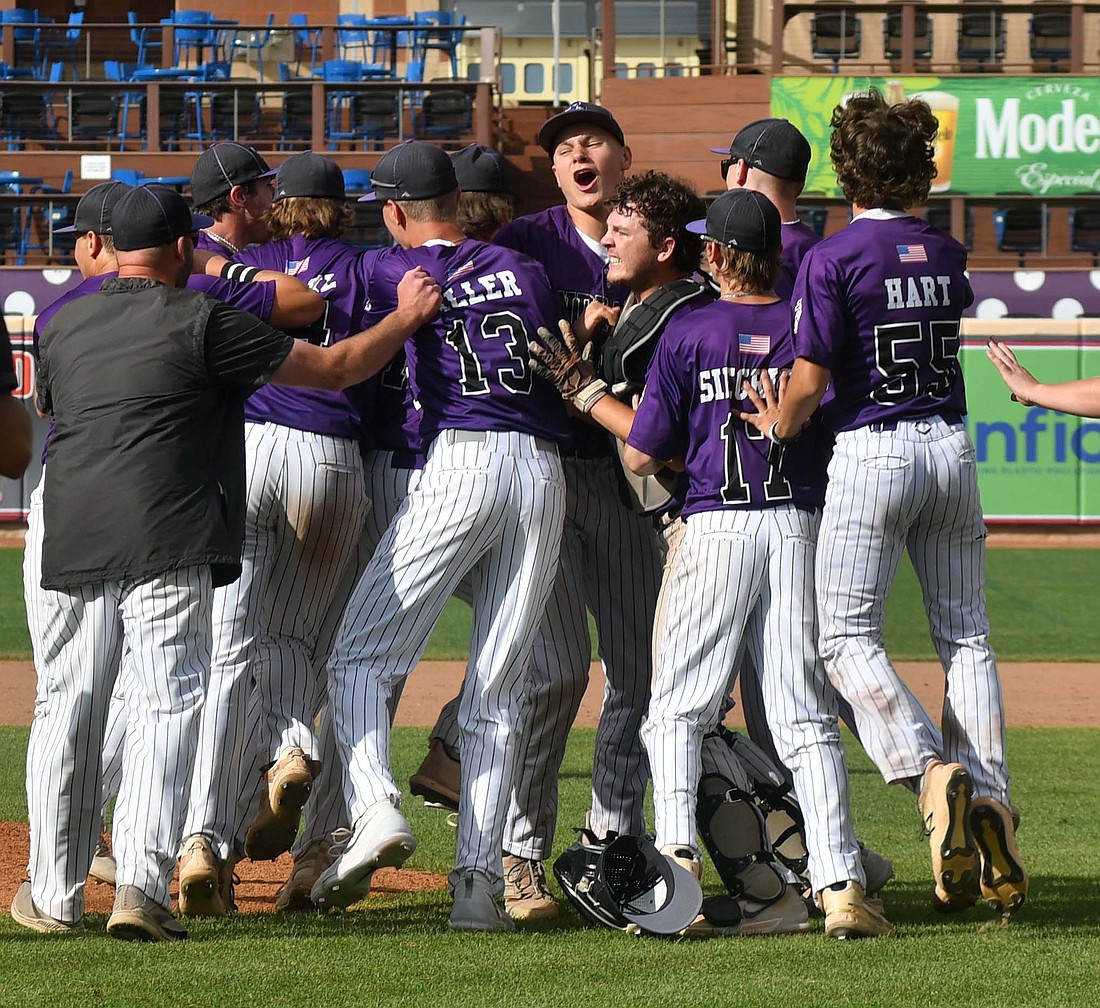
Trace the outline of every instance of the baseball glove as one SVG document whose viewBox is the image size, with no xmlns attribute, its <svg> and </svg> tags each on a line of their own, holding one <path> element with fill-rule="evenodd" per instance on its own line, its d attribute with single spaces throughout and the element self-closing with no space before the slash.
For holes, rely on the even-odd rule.
<svg viewBox="0 0 1100 1008">
<path fill-rule="evenodd" d="M 606 384 L 596 376 L 596 367 L 592 359 L 594 347 L 590 340 L 580 347 L 568 321 L 560 320 L 559 325 L 560 335 L 552 333 L 548 328 L 541 327 L 536 331 L 541 342 L 529 342 L 530 366 L 534 372 L 552 383 L 564 399 L 585 410 L 586 394 L 597 388 L 606 390 Z"/>
</svg>

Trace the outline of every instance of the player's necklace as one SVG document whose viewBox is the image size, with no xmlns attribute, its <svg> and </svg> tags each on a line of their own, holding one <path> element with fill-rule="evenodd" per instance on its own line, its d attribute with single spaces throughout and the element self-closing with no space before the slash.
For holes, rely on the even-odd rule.
<svg viewBox="0 0 1100 1008">
<path fill-rule="evenodd" d="M 776 296 L 773 290 L 761 292 L 738 291 L 740 292 L 723 292 L 720 296 L 721 299 L 735 300 L 743 297 L 756 296 L 760 296 L 764 297 L 771 296 Z"/>
<path fill-rule="evenodd" d="M 229 251 L 230 254 L 235 254 L 239 252 L 239 248 L 230 242 L 222 236 L 209 229 L 204 229 L 204 233 L 211 239 Z"/>
</svg>

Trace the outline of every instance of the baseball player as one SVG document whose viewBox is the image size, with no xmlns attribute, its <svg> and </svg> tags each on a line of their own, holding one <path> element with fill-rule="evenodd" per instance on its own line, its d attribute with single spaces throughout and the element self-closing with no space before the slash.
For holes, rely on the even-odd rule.
<svg viewBox="0 0 1100 1008">
<path fill-rule="evenodd" d="M 291 383 L 337 386 L 363 380 L 384 362 L 410 331 L 438 309 L 438 287 L 420 271 L 403 278 L 397 311 L 346 348 L 313 348 L 199 292 L 176 289 L 192 270 L 192 233 L 211 219 L 192 215 L 175 191 L 153 186 L 132 190 L 111 211 L 119 277 L 56 312 L 40 336 L 37 402 L 56 424 L 46 467 L 42 585 L 47 590 L 42 701 L 36 708 L 28 754 L 28 803 L 31 827 L 30 880 L 21 886 L 10 908 L 17 923 L 40 933 L 71 933 L 83 930 L 83 886 L 94 848 L 102 739 L 108 702 L 122 650 L 128 648 L 133 672 L 127 683 L 127 761 L 116 809 L 115 840 L 119 882 L 107 933 L 119 938 L 158 941 L 188 937 L 168 909 L 168 887 L 182 823 L 181 782 L 189 779 L 209 654 L 211 590 L 238 575 L 243 516 L 243 400 L 248 391 L 271 377 Z M 141 341 L 117 339 L 119 330 L 143 332 Z M 125 513 L 125 535 L 115 519 Z"/>
<path fill-rule="evenodd" d="M 802 192 L 812 152 L 809 143 L 798 129 L 786 119 L 767 118 L 751 122 L 735 134 L 729 146 L 728 157 L 721 162 L 722 177 L 728 189 L 748 188 L 768 196 L 781 214 L 782 226 L 781 271 L 775 287 L 777 295 L 785 300 L 789 299 L 800 263 L 807 250 L 822 239 L 798 218 L 796 200 Z M 723 148 L 711 148 L 712 153 L 727 153 Z"/>
<path fill-rule="evenodd" d="M 780 445 L 795 437 L 830 387 L 833 396 L 822 408 L 823 419 L 835 434 L 816 570 L 822 653 L 831 680 L 855 711 L 861 740 L 886 779 L 920 787 L 918 806 L 930 839 L 937 909 L 964 910 L 982 894 L 995 907 L 1011 914 L 1025 901 L 1029 880 L 1018 855 L 1004 746 L 1004 715 L 999 678 L 988 635 L 984 590 L 985 538 L 973 447 L 963 425 L 965 394 L 957 359 L 959 318 L 972 299 L 962 245 L 906 211 L 924 202 L 935 170 L 931 145 L 939 124 L 919 100 L 890 105 L 874 89 L 834 110 L 830 148 L 839 183 L 853 207 L 853 223 L 808 251 L 795 284 L 793 318 L 796 359 L 779 414 L 755 420 Z M 941 747 L 924 726 L 924 713 L 906 689 L 883 648 L 884 605 L 903 550 L 907 550 L 922 587 L 931 632 L 946 678 Z"/>
<path fill-rule="evenodd" d="M 406 359 L 402 350 L 381 374 L 374 396 L 374 412 L 369 422 L 364 424 L 363 445 L 368 497 L 372 503 L 360 539 L 351 582 L 336 596 L 346 598 L 421 471 L 424 460 L 419 432 L 420 415 L 408 389 Z M 310 893 L 322 871 L 332 863 L 330 837 L 334 832 L 347 830 L 349 824 L 331 722 L 323 710 L 318 738 L 321 766 L 305 810 L 306 825 L 292 848 L 294 865 L 291 874 L 276 896 L 275 911 L 314 909 Z M 507 161 L 494 148 L 473 144 L 451 155 L 459 187 L 458 222 L 466 236 L 489 241 L 501 224 L 511 219 L 514 201 L 510 191 Z M 458 709 L 460 696 L 446 704 L 432 739 L 428 757 L 410 780 L 410 791 L 444 802 L 457 811 L 460 786 Z M 469 584 L 464 579 L 455 594 L 468 603 L 472 597 Z M 322 640 L 330 640 L 335 630 L 322 632 Z"/>
<path fill-rule="evenodd" d="M 846 766 L 823 670 L 816 656 L 813 628 L 812 571 L 816 518 L 823 491 L 823 452 L 813 433 L 789 453 L 770 452 L 766 441 L 740 421 L 744 385 L 762 369 L 774 373 L 792 361 L 787 303 L 775 296 L 781 226 L 780 214 L 764 194 L 733 190 L 715 200 L 705 219 L 688 226 L 705 235 L 705 262 L 721 284 L 721 300 L 673 323 L 658 344 L 623 458 L 639 474 L 653 473 L 669 459 L 681 459 L 688 478 L 684 536 L 672 568 L 655 658 L 653 692 L 642 735 L 652 768 L 657 842 L 662 852 L 700 875 L 701 861 L 695 842 L 695 790 L 701 772 L 700 749 L 703 734 L 718 720 L 728 687 L 729 673 L 743 637 L 760 676 L 779 750 L 794 772 L 796 792 L 805 817 L 811 876 L 826 916 L 826 934 L 843 939 L 891 934 L 890 925 L 863 900 L 864 875 L 849 814 Z M 781 901 L 768 908 L 776 931 L 796 929 Z"/>
<path fill-rule="evenodd" d="M 644 821 L 642 802 L 647 774 L 644 755 L 636 730 L 636 712 L 643 708 L 650 674 L 650 637 L 662 562 L 659 536 L 651 518 L 629 507 L 621 469 L 611 438 L 597 427 L 577 420 L 572 426 L 573 440 L 564 457 L 567 492 L 567 514 L 558 574 L 536 641 L 526 683 L 527 714 L 517 742 L 515 793 L 504 843 L 508 911 L 518 920 L 553 917 L 558 907 L 546 887 L 543 862 L 552 849 L 557 807 L 557 778 L 568 734 L 587 684 L 591 655 L 586 608 L 594 614 L 607 682 L 594 760 L 592 805 L 586 824 L 596 834 L 642 832 Z M 608 203 L 631 165 L 631 152 L 613 115 L 599 105 L 577 102 L 544 122 L 537 139 L 548 155 L 566 205 L 516 219 L 497 234 L 496 243 L 528 253 L 543 265 L 560 300 L 560 316 L 574 322 L 592 300 L 622 306 L 630 291 L 610 278 L 610 252 L 600 243 L 607 229 Z"/>
<path fill-rule="evenodd" d="M 459 709 L 463 766 L 456 862 L 449 879 L 454 902 L 449 924 L 459 930 L 508 930 L 512 923 L 496 904 L 502 890 L 500 851 L 512 770 L 512 740 L 521 703 L 520 688 L 535 629 L 553 579 L 564 509 L 564 489 L 557 445 L 569 436 L 560 397 L 528 370 L 525 346 L 537 327 L 558 314 L 554 297 L 541 267 L 521 254 L 466 238 L 457 225 L 457 181 L 451 159 L 434 145 L 409 141 L 384 154 L 372 174 L 373 190 L 384 200 L 384 221 L 401 248 L 371 260 L 372 309 L 383 311 L 395 277 L 415 263 L 440 279 L 445 303 L 439 318 L 420 330 L 406 346 L 411 390 L 421 409 L 420 433 L 427 455 L 422 473 L 381 540 L 350 601 L 330 667 L 335 734 L 347 773 L 348 805 L 355 828 L 346 848 L 313 888 L 314 901 L 321 907 L 346 906 L 365 895 L 376 867 L 403 863 L 415 846 L 389 767 L 390 705 L 421 652 L 447 598 L 468 574 L 474 589 L 471 653 Z"/>
<path fill-rule="evenodd" d="M 25 470 L 31 458 L 31 425 L 29 415 L 20 403 L 9 394 L 17 385 L 11 346 L 5 322 L 0 318 L 0 430 L 3 434 L 0 450 L 0 474 L 11 479 L 18 479 Z"/>
<path fill-rule="evenodd" d="M 214 251 L 230 259 L 242 248 L 267 241 L 269 236 L 266 213 L 272 202 L 274 171 L 253 147 L 234 141 L 221 141 L 206 149 L 197 160 L 192 170 L 191 183 L 192 202 L 196 211 L 212 217 L 215 223 L 202 231 L 196 243 L 196 249 Z"/>
<path fill-rule="evenodd" d="M 801 222 L 797 216 L 796 200 L 802 191 L 812 154 L 810 146 L 801 132 L 786 119 L 761 119 L 748 124 L 733 137 L 728 150 L 728 157 L 721 162 L 723 177 L 728 189 L 746 188 L 766 194 L 779 211 L 783 222 L 780 273 L 775 286 L 777 295 L 789 301 L 800 265 L 808 250 L 822 240 L 814 230 Z M 743 663 L 739 678 L 744 716 L 751 738 L 781 764 L 770 738 L 757 673 L 750 663 Z M 858 736 L 855 719 L 847 702 L 838 697 L 840 719 Z M 925 727 L 938 737 L 938 729 L 929 721 Z M 726 153 L 722 148 L 711 148 L 713 153 Z"/>
<path fill-rule="evenodd" d="M 180 865 L 180 906 L 186 914 L 219 915 L 226 911 L 221 882 L 251 798 L 254 756 L 245 744 L 245 707 L 257 702 L 262 713 L 263 763 L 270 767 L 260 809 L 244 841 L 245 853 L 255 859 L 274 859 L 292 846 L 320 753 L 313 729 L 318 693 L 317 673 L 327 656 L 327 645 L 317 654 L 326 615 L 353 560 L 367 509 L 359 436 L 362 409 L 371 410 L 372 386 L 343 392 L 267 386 L 250 396 L 245 408 L 248 499 L 242 578 L 216 594 L 214 657 Z M 325 312 L 312 326 L 291 333 L 319 346 L 332 346 L 358 331 L 369 296 L 358 272 L 361 252 L 338 239 L 349 217 L 342 172 L 334 161 L 311 151 L 290 156 L 278 169 L 269 217 L 272 242 L 239 252 L 231 269 L 262 269 L 296 277 L 325 299 Z"/>
</svg>

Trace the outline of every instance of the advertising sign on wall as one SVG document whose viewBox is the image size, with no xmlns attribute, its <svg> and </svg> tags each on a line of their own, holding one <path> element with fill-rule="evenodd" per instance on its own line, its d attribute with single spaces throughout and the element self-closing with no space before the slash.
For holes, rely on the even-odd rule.
<svg viewBox="0 0 1100 1008">
<path fill-rule="evenodd" d="M 774 78 L 771 85 L 771 115 L 790 119 L 809 139 L 814 152 L 806 187 L 807 192 L 840 195 L 828 156 L 829 122 L 834 108 L 853 94 L 877 86 L 892 102 L 913 96 L 925 99 L 939 119 L 941 128 L 936 150 L 937 174 L 932 187 L 933 194 L 955 193 L 980 196 L 1014 193 L 1039 196 L 1061 196 L 1100 192 L 1100 77 L 996 77 L 981 75 L 970 77 L 865 77 L 815 76 Z"/>
</svg>

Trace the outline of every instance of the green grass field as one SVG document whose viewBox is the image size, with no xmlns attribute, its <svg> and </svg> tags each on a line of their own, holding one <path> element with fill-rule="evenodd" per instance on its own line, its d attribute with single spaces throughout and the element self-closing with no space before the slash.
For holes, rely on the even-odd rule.
<svg viewBox="0 0 1100 1008">
<path fill-rule="evenodd" d="M 443 891 L 369 899 L 363 908 L 339 916 L 249 917 L 194 923 L 188 944 L 148 946 L 121 943 L 105 937 L 103 915 L 89 917 L 89 934 L 75 940 L 34 937 L 0 914 L 0 1006 L 68 1008 L 151 1006 L 407 1006 L 411 1008 L 576 1006 L 737 1006 L 741 1008 L 904 1008 L 1092 1005 L 1100 988 L 1100 865 L 1096 857 L 1096 813 L 1100 805 L 1100 730 L 1016 729 L 1009 738 L 1016 796 L 1025 816 L 1019 842 L 1033 876 L 1032 898 L 1017 920 L 1004 927 L 982 908 L 945 918 L 931 911 L 926 845 L 908 792 L 884 786 L 861 753 L 852 753 L 853 800 L 861 839 L 893 858 L 898 875 L 885 891 L 887 913 L 899 931 L 896 938 L 854 943 L 829 942 L 821 933 L 781 938 L 724 939 L 698 943 L 638 939 L 586 927 L 570 909 L 559 921 L 511 935 L 458 935 L 447 931 L 448 899 Z M 556 851 L 569 844 L 585 810 L 593 731 L 575 731 L 565 762 Z M 453 856 L 453 836 L 442 815 L 411 799 L 406 810 L 421 844 L 408 866 L 445 872 Z M 25 729 L 0 729 L 0 757 L 11 772 L 0 777 L 0 819 L 26 815 L 21 790 Z M 425 731 L 401 728 L 394 736 L 398 780 L 406 779 L 423 753 Z M 717 890 L 717 879 L 709 868 L 704 888 Z"/>
<path fill-rule="evenodd" d="M 993 642 L 1001 661 L 1045 660 L 1072 661 L 1100 661 L 1100 620 L 1095 619 L 1095 600 L 1100 597 L 1100 550 L 997 549 L 988 552 L 987 594 Z M 887 645 L 896 660 L 933 660 L 919 588 L 907 559 L 899 572 L 888 604 Z M 14 549 L 0 549 L 0 658 L 29 658 L 30 648 L 23 606 L 20 570 L 22 551 Z M 423 657 L 430 659 L 465 659 L 470 631 L 469 608 L 453 599 L 447 606 Z"/>
</svg>

